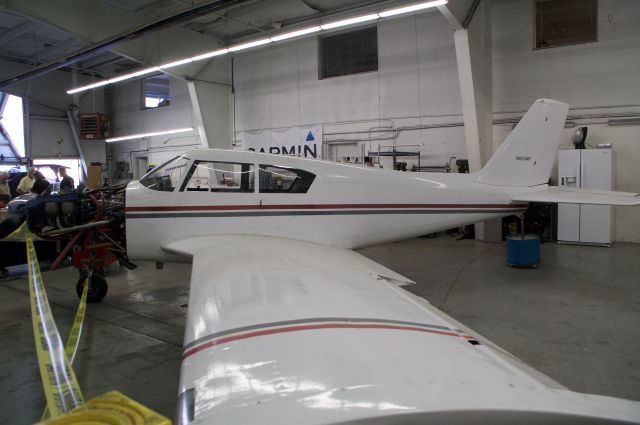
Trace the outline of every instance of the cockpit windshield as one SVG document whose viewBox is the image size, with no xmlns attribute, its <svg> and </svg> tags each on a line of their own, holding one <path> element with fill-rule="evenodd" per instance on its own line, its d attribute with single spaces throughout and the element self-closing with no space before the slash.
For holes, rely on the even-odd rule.
<svg viewBox="0 0 640 425">
<path fill-rule="evenodd" d="M 190 160 L 187 156 L 182 155 L 172 159 L 160 166 L 155 168 L 141 178 L 140 183 L 150 189 L 161 191 L 172 191 L 179 187 L 179 185 L 186 171 L 186 167 Z"/>
</svg>

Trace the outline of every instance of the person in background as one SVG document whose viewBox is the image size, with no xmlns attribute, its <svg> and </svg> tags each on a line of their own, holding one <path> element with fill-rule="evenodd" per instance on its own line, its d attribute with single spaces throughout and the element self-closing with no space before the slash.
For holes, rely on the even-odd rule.
<svg viewBox="0 0 640 425">
<path fill-rule="evenodd" d="M 58 170 L 59 175 L 62 179 L 61 178 L 59 193 L 62 194 L 66 194 L 72 192 L 75 188 L 75 183 L 72 177 L 68 176 L 67 173 L 66 167 L 60 167 Z"/>
<path fill-rule="evenodd" d="M 3 170 L 0 174 L 0 208 L 4 208 L 5 205 L 11 200 L 10 189 L 8 185 L 9 174 Z"/>
<path fill-rule="evenodd" d="M 16 190 L 19 195 L 26 194 L 30 192 L 36 180 L 34 167 L 28 167 L 28 174 L 20 180 Z"/>
<path fill-rule="evenodd" d="M 36 180 L 31 189 L 31 193 L 35 194 L 39 196 L 43 194 L 48 187 L 49 189 L 50 183 L 45 179 L 36 179 Z"/>
</svg>

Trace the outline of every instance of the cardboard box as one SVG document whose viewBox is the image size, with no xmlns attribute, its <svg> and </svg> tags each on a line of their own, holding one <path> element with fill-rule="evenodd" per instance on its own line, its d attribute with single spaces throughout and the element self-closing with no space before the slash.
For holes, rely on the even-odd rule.
<svg viewBox="0 0 640 425">
<path fill-rule="evenodd" d="M 87 166 L 87 188 L 91 190 L 101 187 L 102 181 L 101 166 Z"/>
</svg>

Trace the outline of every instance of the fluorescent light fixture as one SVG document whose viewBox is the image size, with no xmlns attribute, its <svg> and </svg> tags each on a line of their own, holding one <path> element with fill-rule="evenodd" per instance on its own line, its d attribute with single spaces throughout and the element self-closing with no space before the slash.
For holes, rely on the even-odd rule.
<svg viewBox="0 0 640 425">
<path fill-rule="evenodd" d="M 134 72 L 121 75 L 110 79 L 104 80 L 84 86 L 68 90 L 66 94 L 72 94 L 118 82 L 134 78 L 151 73 L 160 71 L 165 69 L 200 60 L 228 53 L 229 49 L 221 49 L 196 56 L 153 67 L 147 68 Z"/>
<path fill-rule="evenodd" d="M 296 37 L 313 33 L 317 32 L 321 30 L 321 26 L 315 26 L 308 28 L 299 30 L 287 33 L 282 34 L 271 38 L 271 41 L 275 42 L 284 40 Z"/>
<path fill-rule="evenodd" d="M 93 83 L 89 85 L 83 86 L 77 88 L 71 89 L 66 92 L 68 94 L 72 94 L 80 92 L 87 90 L 96 88 L 104 86 L 110 84 L 110 80 L 103 80 L 96 83 Z"/>
<path fill-rule="evenodd" d="M 133 78 L 151 73 L 155 72 L 160 71 L 160 67 L 159 66 L 155 66 L 155 67 L 148 68 L 137 71 L 130 74 L 129 75 Z"/>
<path fill-rule="evenodd" d="M 148 74 L 160 71 L 160 67 L 156 66 L 157 67 L 152 67 L 143 69 L 135 72 L 126 74 L 107 80 L 109 83 L 113 83 L 129 79 Z"/>
<path fill-rule="evenodd" d="M 378 19 L 379 15 L 377 13 L 351 18 L 347 19 L 333 22 L 326 24 L 321 25 L 321 30 L 326 30 L 350 25 L 369 21 Z"/>
<path fill-rule="evenodd" d="M 351 18 L 328 23 L 282 34 L 273 37 L 256 40 L 226 48 L 208 52 L 203 54 L 179 60 L 165 64 L 144 69 L 87 85 L 71 89 L 66 92 L 72 94 L 101 87 L 110 84 L 118 82 L 189 63 L 206 59 L 271 43 L 311 34 L 317 32 L 361 23 L 412 12 L 420 11 L 429 8 L 446 4 L 448 0 L 436 0 L 432 1 L 424 2 L 371 14 Z"/>
<path fill-rule="evenodd" d="M 271 43 L 271 39 L 269 38 L 264 38 L 266 39 L 261 39 L 241 44 L 233 46 L 229 48 L 229 52 L 233 52 L 247 49 L 249 48 Z"/>
<path fill-rule="evenodd" d="M 105 139 L 106 142 L 114 142 L 127 140 L 136 139 L 155 136 L 172 134 L 193 131 L 193 128 L 189 127 L 190 128 L 181 128 L 155 132 L 135 134 L 125 136 L 110 138 Z"/>
<path fill-rule="evenodd" d="M 229 52 L 229 50 L 225 48 L 226 49 L 221 49 L 205 53 L 191 58 L 193 61 L 197 61 L 217 56 L 223 55 Z"/>
<path fill-rule="evenodd" d="M 146 68 L 132 73 L 124 74 L 120 76 L 105 80 L 85 86 L 80 87 L 73 89 L 67 91 L 67 94 L 72 94 L 83 91 L 122 81 L 151 73 L 160 71 L 160 67 L 156 66 L 154 67 Z"/>
<path fill-rule="evenodd" d="M 378 13 L 380 17 L 383 18 L 389 17 L 401 14 L 413 12 L 423 10 L 429 8 L 447 4 L 448 0 L 439 0 L 435 1 L 432 1 L 415 4 L 409 6 L 392 9 Z"/>
<path fill-rule="evenodd" d="M 193 62 L 193 58 L 187 58 L 185 59 L 179 60 L 166 64 L 161 65 L 159 66 L 160 70 L 170 68 L 186 64 Z"/>
</svg>

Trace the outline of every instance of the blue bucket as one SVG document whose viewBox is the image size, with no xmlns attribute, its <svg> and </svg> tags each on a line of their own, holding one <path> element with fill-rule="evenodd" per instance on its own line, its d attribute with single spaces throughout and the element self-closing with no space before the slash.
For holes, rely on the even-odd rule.
<svg viewBox="0 0 640 425">
<path fill-rule="evenodd" d="M 508 236 L 506 241 L 507 249 L 507 265 L 511 267 L 537 267 L 540 262 L 540 239 L 538 235 L 526 234 L 523 239 L 521 235 L 516 235 Z"/>
</svg>

